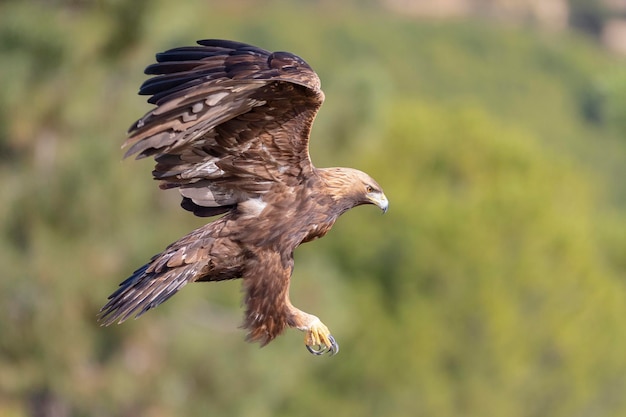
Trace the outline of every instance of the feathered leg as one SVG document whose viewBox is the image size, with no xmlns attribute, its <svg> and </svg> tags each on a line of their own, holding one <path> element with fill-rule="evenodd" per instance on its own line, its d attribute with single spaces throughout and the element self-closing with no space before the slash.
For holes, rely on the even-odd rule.
<svg viewBox="0 0 626 417">
<path fill-rule="evenodd" d="M 327 328 L 318 317 L 304 312 L 293 306 L 289 299 L 289 286 L 290 278 L 293 267 L 293 258 L 283 259 L 280 254 L 269 250 L 256 253 L 258 258 L 250 260 L 247 264 L 244 276 L 244 281 L 246 312 L 243 327 L 248 330 L 247 340 L 259 342 L 262 347 L 279 335 L 287 327 L 292 327 L 305 332 L 305 345 L 311 354 L 320 355 L 327 352 L 332 355 L 339 351 L 339 347 Z"/>
</svg>

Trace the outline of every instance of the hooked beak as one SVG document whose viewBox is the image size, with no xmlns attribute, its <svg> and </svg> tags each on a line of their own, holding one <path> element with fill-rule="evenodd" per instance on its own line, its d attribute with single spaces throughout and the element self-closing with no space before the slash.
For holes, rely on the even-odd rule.
<svg viewBox="0 0 626 417">
<path fill-rule="evenodd" d="M 377 193 L 375 194 L 370 194 L 368 197 L 372 204 L 374 204 L 380 208 L 383 212 L 383 214 L 387 212 L 389 205 L 389 203 L 387 197 L 382 193 Z"/>
</svg>

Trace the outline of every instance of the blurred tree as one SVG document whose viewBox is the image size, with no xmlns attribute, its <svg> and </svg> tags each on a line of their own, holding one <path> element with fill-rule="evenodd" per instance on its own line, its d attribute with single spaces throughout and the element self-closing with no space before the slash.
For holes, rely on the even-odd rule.
<svg viewBox="0 0 626 417">
<path fill-rule="evenodd" d="M 393 124 L 384 144 L 369 157 L 368 170 L 382 172 L 388 195 L 395 204 L 389 209 L 394 221 L 386 227 L 363 227 L 367 220 L 345 220 L 328 254 L 354 276 L 353 286 L 370 288 L 376 295 L 366 293 L 354 312 L 359 344 L 379 347 L 375 350 L 349 348 L 369 364 L 370 378 L 355 384 L 350 373 L 336 385 L 352 386 L 347 395 L 356 401 L 374 379 L 395 400 L 381 409 L 378 396 L 365 400 L 363 415 L 571 415 L 575 410 L 611 408 L 612 412 L 626 412 L 620 393 L 611 387 L 625 385 L 626 364 L 620 360 L 609 365 L 607 359 L 621 355 L 615 345 L 625 343 L 624 334 L 608 334 L 607 329 L 619 325 L 626 300 L 616 273 L 607 267 L 600 255 L 594 215 L 598 198 L 588 181 L 563 160 L 539 147 L 535 139 L 494 121 L 485 114 L 470 107 L 443 108 L 404 101 L 392 106 Z M 412 404 L 420 411 L 408 414 Z M 354 247 L 353 241 L 369 243 Z"/>
<path fill-rule="evenodd" d="M 609 17 L 610 13 L 605 1 L 601 0 L 570 0 L 570 25 L 576 28 L 589 33 L 597 37 L 600 36 L 606 20 Z"/>
</svg>

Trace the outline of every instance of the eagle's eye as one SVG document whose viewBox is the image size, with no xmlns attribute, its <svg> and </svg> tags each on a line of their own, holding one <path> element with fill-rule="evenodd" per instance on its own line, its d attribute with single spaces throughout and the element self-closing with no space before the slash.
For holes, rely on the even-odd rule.
<svg viewBox="0 0 626 417">
<path fill-rule="evenodd" d="M 371 185 L 367 185 L 366 187 L 366 191 L 367 193 L 371 193 L 375 190 L 374 189 Z"/>
</svg>

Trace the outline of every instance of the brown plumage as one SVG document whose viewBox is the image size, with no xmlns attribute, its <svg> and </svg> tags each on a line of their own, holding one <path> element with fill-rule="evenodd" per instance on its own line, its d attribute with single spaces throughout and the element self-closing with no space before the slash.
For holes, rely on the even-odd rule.
<svg viewBox="0 0 626 417">
<path fill-rule="evenodd" d="M 290 326 L 304 331 L 306 347 L 313 353 L 337 352 L 338 346 L 328 330 L 317 317 L 298 310 L 290 303 L 288 291 L 293 265 L 293 251 L 300 244 L 325 235 L 342 213 L 357 205 L 374 204 L 386 211 L 389 204 L 379 185 L 365 173 L 349 168 L 315 169 L 310 160 L 308 150 L 309 133 L 316 114 L 324 99 L 318 76 L 301 58 L 286 52 L 270 52 L 243 43 L 220 40 L 198 41 L 199 46 L 176 48 L 157 55 L 158 62 L 146 68 L 146 73 L 156 75 L 141 86 L 140 94 L 151 95 L 149 102 L 157 105 L 130 128 L 126 156 L 154 157 L 156 165 L 153 175 L 163 189 L 178 188 L 183 197 L 181 206 L 199 216 L 224 215 L 171 244 L 121 284 L 101 310 L 100 319 L 106 325 L 140 315 L 165 301 L 189 282 L 243 278 L 246 309 L 244 323 L 249 340 L 265 345 Z"/>
</svg>

